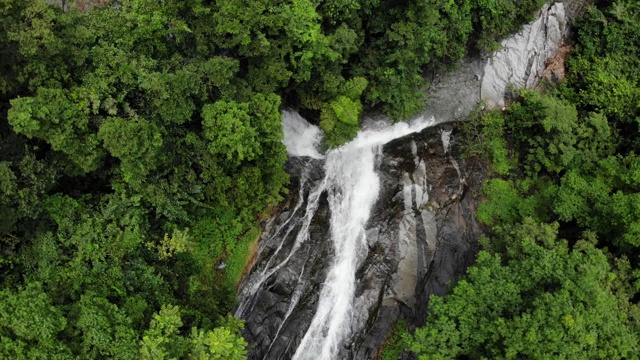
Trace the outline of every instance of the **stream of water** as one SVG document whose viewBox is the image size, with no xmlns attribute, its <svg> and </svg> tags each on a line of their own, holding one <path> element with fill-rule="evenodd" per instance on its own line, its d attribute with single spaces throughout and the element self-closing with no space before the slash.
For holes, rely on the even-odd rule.
<svg viewBox="0 0 640 360">
<path fill-rule="evenodd" d="M 276 250 L 265 266 L 247 280 L 240 293 L 240 303 L 235 316 L 241 317 L 251 310 L 253 296 L 269 278 L 286 265 L 309 237 L 309 227 L 322 194 L 326 192 L 330 211 L 330 234 L 334 256 L 329 262 L 326 279 L 321 285 L 317 308 L 311 322 L 293 356 L 294 360 L 332 360 L 338 357 L 340 345 L 355 332 L 361 330 L 362 324 L 354 320 L 354 300 L 356 285 L 356 271 L 368 253 L 365 227 L 379 192 L 380 180 L 375 170 L 376 158 L 384 144 L 399 137 L 418 132 L 436 123 L 434 119 L 416 118 L 410 122 L 394 124 L 361 131 L 354 140 L 337 149 L 329 150 L 323 156 L 317 148 L 321 140 L 321 131 L 308 123 L 296 113 L 285 112 L 282 119 L 285 132 L 284 141 L 290 156 L 303 156 L 324 160 L 324 178 L 312 186 L 307 183 L 305 176 L 301 178 L 299 199 L 288 219 L 273 233 L 272 237 L 285 239 L 293 231 L 297 231 L 294 242 L 284 260 L 275 261 L 276 255 L 282 260 L 282 243 Z M 278 337 L 280 330 L 298 303 L 302 286 L 305 280 L 301 276 L 297 279 L 300 285 L 296 290 L 274 339 Z M 306 202 L 304 216 L 295 216 Z"/>
</svg>

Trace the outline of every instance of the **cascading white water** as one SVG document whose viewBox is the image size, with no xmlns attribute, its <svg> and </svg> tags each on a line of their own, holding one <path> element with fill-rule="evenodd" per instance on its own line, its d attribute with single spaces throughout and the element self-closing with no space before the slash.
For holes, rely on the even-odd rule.
<svg viewBox="0 0 640 360">
<path fill-rule="evenodd" d="M 353 304 L 356 285 L 355 273 L 359 265 L 367 254 L 365 227 L 379 191 L 379 178 L 375 171 L 375 159 L 382 145 L 392 140 L 421 130 L 435 123 L 434 119 L 419 118 L 409 123 L 400 123 L 381 129 L 360 132 L 355 140 L 338 149 L 330 151 L 326 154 L 325 169 L 325 178 L 331 215 L 331 237 L 334 247 L 335 257 L 331 263 L 331 268 L 321 290 L 318 307 L 314 317 L 293 358 L 297 360 L 308 359 L 326 360 L 335 359 L 338 353 L 338 345 L 362 324 L 353 324 Z"/>
<path fill-rule="evenodd" d="M 318 147 L 322 139 L 322 133 L 319 128 L 310 124 L 296 112 L 288 111 L 284 111 L 282 123 L 285 135 L 283 142 L 290 156 L 305 156 L 317 159 L 323 158 L 318 151 Z"/>
<path fill-rule="evenodd" d="M 377 128 L 361 131 L 353 141 L 337 149 L 330 150 L 324 156 L 317 150 L 321 139 L 321 131 L 294 112 L 283 112 L 283 125 L 285 132 L 284 142 L 291 157 L 307 157 L 324 160 L 324 179 L 312 183 L 307 181 L 305 172 L 301 175 L 299 200 L 285 221 L 275 230 L 267 241 L 289 238 L 295 234 L 292 246 L 286 246 L 288 253 L 283 254 L 283 241 L 277 242 L 273 253 L 264 266 L 249 277 L 240 291 L 240 303 L 235 315 L 241 317 L 251 312 L 254 305 L 252 298 L 268 280 L 287 264 L 309 238 L 309 228 L 318 206 L 322 194 L 326 192 L 330 211 L 330 236 L 333 247 L 333 257 L 329 262 L 329 269 L 320 291 L 317 308 L 313 318 L 293 357 L 297 360 L 332 360 L 339 357 L 339 348 L 348 337 L 362 329 L 366 320 L 361 316 L 355 316 L 353 309 L 356 289 L 356 271 L 368 254 L 365 229 L 373 206 L 379 194 L 380 180 L 375 170 L 375 160 L 384 144 L 394 139 L 417 132 L 435 124 L 435 119 L 416 118 L 412 122 L 389 125 L 373 124 Z M 292 297 L 272 339 L 272 345 L 295 308 L 298 304 L 305 281 L 301 274 Z M 263 355 L 265 359 L 269 358 L 270 346 Z"/>
<path fill-rule="evenodd" d="M 379 188 L 379 180 L 374 171 L 374 150 L 371 146 L 360 148 L 345 148 L 340 151 L 332 151 L 327 154 L 325 166 L 328 189 L 328 199 L 331 212 L 331 239 L 334 246 L 335 256 L 320 295 L 318 308 L 309 328 L 293 358 L 298 359 L 335 359 L 337 347 L 345 334 L 349 331 L 352 301 L 355 288 L 355 274 L 359 261 L 367 255 L 364 227 L 368 219 L 370 210 L 377 196 Z"/>
</svg>

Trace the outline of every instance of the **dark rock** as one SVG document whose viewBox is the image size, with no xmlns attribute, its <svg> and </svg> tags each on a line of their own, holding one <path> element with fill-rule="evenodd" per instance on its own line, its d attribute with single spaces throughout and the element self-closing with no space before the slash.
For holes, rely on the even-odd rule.
<svg viewBox="0 0 640 360">
<path fill-rule="evenodd" d="M 316 198 L 318 209 L 306 224 L 304 220 L 305 209 L 309 204 L 309 190 L 314 188 L 323 177 L 323 161 L 305 158 L 291 158 L 286 166 L 292 177 L 290 195 L 280 213 L 275 215 L 267 225 L 260 241 L 259 257 L 251 272 L 244 280 L 239 292 L 240 304 L 236 315 L 247 322 L 243 334 L 250 345 L 249 359 L 289 359 L 292 355 L 301 339 L 314 314 L 318 298 L 320 284 L 316 280 L 323 279 L 327 267 L 326 261 L 333 251 L 330 241 L 326 241 L 328 234 L 329 210 L 325 193 Z M 297 237 L 301 228 L 308 226 L 308 239 L 301 241 Z"/>
<path fill-rule="evenodd" d="M 444 124 L 429 128 L 422 132 L 395 140 L 385 145 L 376 161 L 381 182 L 381 189 L 367 226 L 368 255 L 357 270 L 353 326 L 359 329 L 343 344 L 340 359 L 371 359 L 375 357 L 395 321 L 402 317 L 417 326 L 425 317 L 429 294 L 445 294 L 451 281 L 459 277 L 473 260 L 477 250 L 476 239 L 480 229 L 474 219 L 475 207 L 472 196 L 482 178 L 482 173 L 470 178 L 466 165 L 456 154 L 455 134 L 446 149 L 442 142 L 451 136 L 451 125 Z M 246 321 L 244 334 L 250 345 L 250 359 L 291 359 L 313 317 L 317 306 L 319 290 L 326 275 L 327 266 L 333 250 L 329 236 L 329 210 L 325 194 L 318 196 L 318 208 L 308 225 L 309 237 L 296 245 L 298 230 L 304 226 L 304 210 L 310 203 L 309 194 L 323 177 L 322 160 L 294 159 L 287 165 L 294 178 L 292 182 L 298 189 L 291 189 L 291 195 L 282 211 L 271 220 L 262 236 L 258 261 L 244 282 L 240 294 L 240 306 L 237 315 Z M 259 289 L 250 296 L 250 288 L 261 281 Z M 292 257 L 288 255 L 295 246 L 299 246 Z M 266 276 L 270 269 L 278 269 L 270 276 Z M 297 195 L 302 185 L 303 199 Z M 285 260 L 287 265 L 278 267 Z"/>
<path fill-rule="evenodd" d="M 474 259 L 478 249 L 476 240 L 481 228 L 475 220 L 475 205 L 472 194 L 476 192 L 484 175 L 477 173 L 471 176 L 465 162 L 458 156 L 454 135 L 448 150 L 443 146 L 442 135 L 451 131 L 451 127 L 446 124 L 427 129 L 421 133 L 395 140 L 384 146 L 380 169 L 381 176 L 384 184 L 370 221 L 373 226 L 379 229 L 378 242 L 387 256 L 388 270 L 382 274 L 365 273 L 363 281 L 372 276 L 380 278 L 387 276 L 379 285 L 381 295 L 369 318 L 374 319 L 360 335 L 346 358 L 361 359 L 371 359 L 375 357 L 395 321 L 402 317 L 411 325 L 422 325 L 426 316 L 428 297 L 432 294 L 443 295 L 451 282 L 461 276 Z M 401 226 L 413 217 L 416 223 L 402 231 L 408 237 L 411 244 L 402 239 Z M 410 209 L 405 208 L 404 200 L 407 187 L 412 188 Z M 429 196 L 417 200 L 416 195 L 422 187 Z M 403 252 L 403 247 L 412 253 Z"/>
</svg>

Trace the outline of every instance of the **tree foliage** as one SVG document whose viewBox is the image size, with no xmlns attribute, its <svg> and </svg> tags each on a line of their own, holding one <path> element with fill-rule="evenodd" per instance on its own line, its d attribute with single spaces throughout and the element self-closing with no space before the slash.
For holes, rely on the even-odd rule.
<svg viewBox="0 0 640 360">
<path fill-rule="evenodd" d="M 630 299 L 616 297 L 613 281 L 616 277 L 605 254 L 588 240 L 579 240 L 570 251 L 567 241 L 556 238 L 558 225 L 539 224 L 530 218 L 525 218 L 522 223 L 499 235 L 499 240 L 507 243 L 508 251 L 505 255 L 484 251 L 479 253 L 476 266 L 470 268 L 466 278 L 457 283 L 452 293 L 444 298 L 432 297 L 427 327 L 418 330 L 410 340 L 410 349 L 424 359 L 449 359 L 463 357 L 473 359 L 491 358 L 508 359 L 524 357 L 534 359 L 561 358 L 616 359 L 633 357 L 638 351 L 637 328 L 633 327 L 624 310 Z"/>
</svg>

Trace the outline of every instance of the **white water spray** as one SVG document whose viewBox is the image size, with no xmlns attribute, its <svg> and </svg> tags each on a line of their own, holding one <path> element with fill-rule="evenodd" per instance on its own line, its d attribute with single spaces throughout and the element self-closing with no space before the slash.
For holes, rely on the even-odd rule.
<svg viewBox="0 0 640 360">
<path fill-rule="evenodd" d="M 282 123 L 285 135 L 283 142 L 287 149 L 288 155 L 300 157 L 305 156 L 317 159 L 323 158 L 318 151 L 318 146 L 322 140 L 322 133 L 319 128 L 310 124 L 296 112 L 288 111 L 284 111 Z"/>
<path fill-rule="evenodd" d="M 335 257 L 321 290 L 318 307 L 312 322 L 293 357 L 294 360 L 312 359 L 317 360 L 328 360 L 337 358 L 339 347 L 345 339 L 357 330 L 353 321 L 353 305 L 356 286 L 355 272 L 367 254 L 365 227 L 369 218 L 371 209 L 377 199 L 380 181 L 375 169 L 375 157 L 381 150 L 381 146 L 394 139 L 413 133 L 418 132 L 435 123 L 434 119 L 419 118 L 409 123 L 399 123 L 383 129 L 360 132 L 355 140 L 338 149 L 330 151 L 326 154 L 325 177 L 331 214 L 331 237 L 334 247 Z"/>
</svg>

